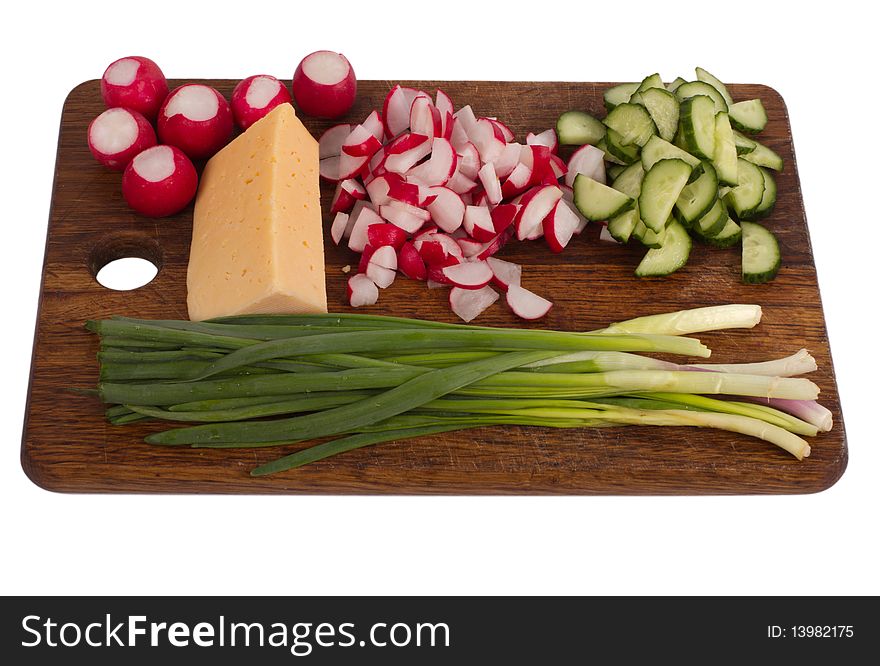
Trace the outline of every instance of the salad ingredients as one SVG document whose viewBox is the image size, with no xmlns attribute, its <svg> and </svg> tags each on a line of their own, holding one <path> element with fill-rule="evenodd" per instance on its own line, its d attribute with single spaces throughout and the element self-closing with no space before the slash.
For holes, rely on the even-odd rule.
<svg viewBox="0 0 880 666">
<path fill-rule="evenodd" d="M 357 83 L 353 68 L 343 54 L 322 50 L 309 54 L 298 65 L 293 76 L 292 85 L 292 93 L 298 107 L 308 115 L 323 118 L 337 118 L 348 112 L 356 99 Z"/>
<path fill-rule="evenodd" d="M 108 108 L 123 107 L 141 114 L 151 121 L 155 120 L 161 106 L 168 94 L 168 87 L 166 78 L 157 64 L 148 58 L 140 56 L 130 56 L 116 60 L 107 67 L 101 79 L 101 92 L 103 100 Z"/>
<path fill-rule="evenodd" d="M 191 202 L 196 193 L 198 185 L 198 176 L 192 163 L 182 151 L 172 146 L 160 145 L 151 147 L 140 153 L 126 166 L 122 179 L 122 193 L 127 203 L 136 211 L 148 217 L 165 217 L 179 212 Z"/>
<path fill-rule="evenodd" d="M 93 156 L 104 166 L 121 172 L 138 153 L 157 144 L 155 133 L 151 124 L 141 113 L 124 108 L 111 108 L 96 117 L 90 124 L 88 130 L 88 145 Z"/>
<path fill-rule="evenodd" d="M 291 95 L 287 88 L 277 78 L 267 75 L 255 75 L 246 78 L 239 82 L 234 89 L 231 98 L 231 108 L 235 124 L 243 130 L 245 130 L 280 104 L 291 102 Z"/>
<path fill-rule="evenodd" d="M 201 159 L 210 157 L 226 144 L 233 130 L 233 121 L 232 112 L 226 99 L 214 88 L 200 84 L 186 84 L 177 88 L 168 95 L 160 110 L 157 125 L 160 142 L 178 147 L 192 159 Z"/>
</svg>

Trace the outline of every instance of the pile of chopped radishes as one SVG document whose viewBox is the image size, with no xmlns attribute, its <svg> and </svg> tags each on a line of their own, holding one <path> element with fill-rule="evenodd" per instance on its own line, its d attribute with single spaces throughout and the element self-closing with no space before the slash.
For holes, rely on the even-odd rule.
<svg viewBox="0 0 880 666">
<path fill-rule="evenodd" d="M 464 321 L 471 321 L 500 298 L 490 284 L 504 292 L 511 311 L 525 319 L 539 319 L 549 311 L 553 303 L 521 286 L 522 267 L 493 257 L 510 239 L 535 240 L 544 237 L 552 251 L 561 252 L 588 224 L 573 205 L 571 185 L 578 172 L 605 183 L 603 151 L 585 145 L 566 162 L 557 155 L 557 139 L 553 129 L 527 135 L 525 144 L 516 142 L 513 132 L 498 119 L 476 116 L 469 104 L 456 111 L 449 96 L 438 90 L 434 101 L 426 92 L 397 85 L 387 95 L 382 112 L 375 110 L 359 125 L 339 124 L 327 130 L 320 138 L 320 174 L 337 185 L 330 212 L 336 214 L 331 227 L 332 240 L 360 254 L 359 270 L 348 281 L 349 303 L 355 307 L 375 304 L 380 290 L 391 286 L 399 272 L 412 279 L 427 281 L 428 287 L 449 287 L 450 308 Z"/>
</svg>

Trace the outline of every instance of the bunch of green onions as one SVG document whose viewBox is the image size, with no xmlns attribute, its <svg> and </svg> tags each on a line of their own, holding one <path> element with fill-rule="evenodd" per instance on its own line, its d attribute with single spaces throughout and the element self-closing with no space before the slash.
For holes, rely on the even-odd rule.
<svg viewBox="0 0 880 666">
<path fill-rule="evenodd" d="M 798 375 L 817 369 L 814 359 L 804 350 L 778 361 L 729 365 L 679 364 L 641 355 L 645 352 L 706 358 L 711 351 L 688 334 L 728 328 L 751 328 L 761 320 L 759 305 L 724 305 L 637 318 L 587 333 L 466 326 L 395 317 L 357 314 L 299 315 L 246 315 L 201 322 L 117 318 L 87 322 L 87 328 L 101 336 L 99 397 L 111 405 L 105 414 L 113 425 L 150 419 L 195 424 L 150 434 L 145 440 L 152 445 L 228 448 L 281 446 L 323 438 L 333 438 L 255 468 L 254 476 L 284 471 L 351 450 L 384 442 L 479 427 L 508 424 L 562 428 L 598 427 L 630 424 L 709 427 L 750 435 L 775 444 L 801 460 L 811 451 L 803 438 L 831 428 L 830 412 L 816 402 L 819 387 Z"/>
</svg>

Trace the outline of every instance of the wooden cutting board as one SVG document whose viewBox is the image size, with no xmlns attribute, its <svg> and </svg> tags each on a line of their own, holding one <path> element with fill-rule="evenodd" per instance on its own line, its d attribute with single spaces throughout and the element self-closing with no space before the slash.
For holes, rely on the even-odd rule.
<svg viewBox="0 0 880 666">
<path fill-rule="evenodd" d="M 733 85 L 734 99 L 762 98 L 770 119 L 761 139 L 785 158 L 776 209 L 767 222 L 780 241 L 784 265 L 772 284 L 748 287 L 740 282 L 740 249 L 718 250 L 696 244 L 687 267 L 664 279 L 636 279 L 632 272 L 645 251 L 637 242 L 624 246 L 598 241 L 598 226 L 592 225 L 560 255 L 551 253 L 544 242 L 509 243 L 500 256 L 524 265 L 524 284 L 556 303 L 548 317 L 533 326 L 586 331 L 634 316 L 733 302 L 761 304 L 765 315 L 754 331 L 717 332 L 700 336 L 714 351 L 712 362 L 758 361 L 788 355 L 805 346 L 816 357 L 820 369 L 810 377 L 822 388 L 821 401 L 834 412 L 835 429 L 810 440 L 813 454 L 802 463 L 769 444 L 743 436 L 707 429 L 643 427 L 567 430 L 515 427 L 496 427 L 381 445 L 356 451 L 275 476 L 251 478 L 248 470 L 294 449 L 203 450 L 150 447 L 141 441 L 160 424 L 112 426 L 105 422 L 101 403 L 66 389 L 93 387 L 97 380 L 97 339 L 82 328 L 85 320 L 113 315 L 186 319 L 185 277 L 191 228 L 191 207 L 175 217 L 159 220 L 140 218 L 127 207 L 120 193 L 120 174 L 105 170 L 92 159 L 86 145 L 87 123 L 103 110 L 98 81 L 88 81 L 71 91 L 63 110 L 22 447 L 22 468 L 35 483 L 49 490 L 72 492 L 527 494 L 687 494 L 806 493 L 827 489 L 842 475 L 847 463 L 846 439 L 800 189 L 786 107 L 778 92 L 761 85 Z M 478 114 L 501 118 L 523 142 L 525 133 L 553 127 L 559 113 L 574 108 L 602 115 L 602 91 L 610 84 L 563 82 L 404 82 L 430 91 L 442 87 L 459 106 L 469 102 Z M 399 278 L 370 311 L 455 322 L 443 290 L 427 290 L 423 284 Z M 117 292 L 102 287 L 93 277 L 106 262 L 128 256 L 147 258 L 160 267 L 153 282 L 135 291 Z M 354 254 L 327 243 L 327 285 L 330 310 L 346 311 L 344 266 L 357 263 Z M 392 81 L 361 81 L 357 104 L 346 119 L 356 123 L 381 104 Z M 529 327 L 498 303 L 478 320 L 480 324 Z M 305 122 L 316 137 L 331 123 L 306 118 Z M 235 81 L 207 81 L 229 97 Z M 332 187 L 323 184 L 324 211 L 328 211 Z"/>
</svg>

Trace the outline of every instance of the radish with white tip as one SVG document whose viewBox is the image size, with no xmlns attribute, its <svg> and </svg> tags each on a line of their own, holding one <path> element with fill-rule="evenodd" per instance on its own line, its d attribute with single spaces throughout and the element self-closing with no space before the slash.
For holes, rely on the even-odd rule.
<svg viewBox="0 0 880 666">
<path fill-rule="evenodd" d="M 200 84 L 185 84 L 172 91 L 165 100 L 160 110 L 157 124 L 158 136 L 162 143 L 178 147 L 192 159 L 201 159 L 210 157 L 226 144 L 233 130 L 232 112 L 226 98 L 212 87 Z"/>
<path fill-rule="evenodd" d="M 338 183 L 331 202 L 330 213 L 335 214 L 341 212 L 347 213 L 351 211 L 357 201 L 366 199 L 367 195 L 367 190 L 356 179 L 346 179 Z"/>
<path fill-rule="evenodd" d="M 505 179 L 510 175 L 519 162 L 520 155 L 522 150 L 521 144 L 517 143 L 507 143 L 498 159 L 494 163 L 494 168 L 499 179 Z"/>
<path fill-rule="evenodd" d="M 480 170 L 478 175 L 486 193 L 486 199 L 490 205 L 495 206 L 501 202 L 502 196 L 501 184 L 494 167 L 493 163 L 487 162 Z"/>
<path fill-rule="evenodd" d="M 469 179 L 476 180 L 481 166 L 480 155 L 475 145 L 467 140 L 463 145 L 456 149 L 458 157 L 458 165 L 459 171 Z"/>
<path fill-rule="evenodd" d="M 376 224 L 370 225 L 367 229 L 368 243 L 375 247 L 380 247 L 389 246 L 396 250 L 400 249 L 407 240 L 407 233 L 395 225 L 388 223 L 384 224 Z M 396 268 L 396 262 L 394 266 L 387 265 L 386 268 Z"/>
<path fill-rule="evenodd" d="M 443 274 L 450 283 L 456 287 L 467 289 L 479 289 L 489 284 L 493 276 L 493 272 L 486 261 L 472 261 L 460 263 L 452 266 L 447 266 L 442 268 Z"/>
<path fill-rule="evenodd" d="M 423 281 L 427 278 L 427 268 L 424 261 L 412 242 L 405 242 L 398 252 L 398 267 L 403 274 L 412 279 Z"/>
<path fill-rule="evenodd" d="M 122 107 L 138 112 L 151 121 L 155 120 L 169 90 L 165 76 L 155 62 L 142 56 L 131 56 L 117 59 L 106 68 L 101 80 L 101 92 L 105 105 L 109 108 Z"/>
<path fill-rule="evenodd" d="M 386 135 L 393 138 L 409 128 L 411 110 L 414 100 L 420 91 L 396 85 L 388 93 L 383 103 L 382 116 Z"/>
<path fill-rule="evenodd" d="M 189 204 L 195 196 L 198 185 L 198 176 L 190 159 L 179 149 L 173 146 L 159 145 L 147 149 L 136 156 L 127 166 L 122 176 L 122 193 L 129 206 L 141 214 L 151 217 L 165 217 L 179 212 Z"/>
<path fill-rule="evenodd" d="M 123 108 L 112 108 L 103 112 L 90 123 L 87 133 L 88 146 L 95 159 L 108 168 L 121 172 L 135 156 L 144 150 L 156 145 L 157 141 L 154 130 L 147 118 L 138 112 Z"/>
<path fill-rule="evenodd" d="M 418 96 L 413 102 L 410 113 L 410 130 L 415 133 L 421 134 L 432 138 L 436 136 L 442 137 L 442 123 L 440 113 L 430 98 Z"/>
<path fill-rule="evenodd" d="M 394 281 L 396 276 L 397 262 L 397 254 L 393 247 L 387 245 L 379 247 L 372 253 L 366 270 L 366 274 L 380 289 L 384 289 L 390 286 Z"/>
<path fill-rule="evenodd" d="M 375 136 L 378 141 L 383 142 L 384 138 L 384 124 L 379 111 L 374 109 L 365 120 L 361 124 L 371 132 Z"/>
<path fill-rule="evenodd" d="M 518 285 L 509 285 L 506 296 L 507 303 L 513 312 L 522 319 L 531 320 L 535 320 L 543 317 L 549 312 L 552 307 L 552 302 Z"/>
<path fill-rule="evenodd" d="M 452 311 L 464 321 L 469 322 L 473 320 L 499 299 L 499 294 L 487 285 L 479 289 L 463 289 L 459 287 L 453 287 L 449 294 L 449 301 Z"/>
<path fill-rule="evenodd" d="M 464 175 L 461 171 L 457 171 L 453 176 L 445 185 L 458 194 L 462 195 L 470 193 L 478 186 L 478 183 Z"/>
<path fill-rule="evenodd" d="M 360 211 L 352 226 L 349 238 L 348 247 L 355 252 L 363 252 L 368 242 L 368 227 L 372 225 L 380 225 L 386 223 L 376 211 L 368 207 L 363 207 Z"/>
<path fill-rule="evenodd" d="M 375 283 L 369 277 L 361 273 L 359 273 L 348 279 L 348 296 L 349 304 L 353 307 L 361 307 L 375 304 L 378 301 L 379 291 Z"/>
<path fill-rule="evenodd" d="M 468 132 L 469 137 L 478 150 L 480 157 L 482 163 L 493 162 L 499 158 L 503 151 L 506 143 L 503 139 L 503 136 L 493 123 L 488 118 L 478 118 L 472 131 Z"/>
<path fill-rule="evenodd" d="M 362 125 L 356 125 L 341 146 L 341 154 L 357 157 L 372 157 L 382 146 L 381 142 L 377 139 L 371 131 Z"/>
<path fill-rule="evenodd" d="M 496 136 L 506 143 L 514 142 L 515 138 L 515 135 L 511 129 L 504 123 L 496 118 L 489 118 L 496 130 Z"/>
<path fill-rule="evenodd" d="M 491 257 L 502 249 L 505 245 L 513 236 L 513 228 L 512 226 L 502 232 L 490 241 L 484 244 L 483 249 L 475 257 L 480 260 L 485 260 Z"/>
<path fill-rule="evenodd" d="M 497 235 L 489 208 L 477 205 L 471 205 L 466 207 L 463 219 L 463 227 L 473 239 L 483 242 L 488 242 Z"/>
<path fill-rule="evenodd" d="M 532 172 L 530 167 L 523 163 L 518 163 L 502 185 L 502 195 L 503 199 L 510 199 L 524 192 L 528 187 L 532 179 Z"/>
<path fill-rule="evenodd" d="M 322 50 L 310 54 L 303 59 L 296 68 L 292 82 L 293 97 L 301 110 L 308 115 L 321 118 L 337 118 L 348 112 L 354 103 L 357 90 L 357 82 L 353 68 L 344 55 L 332 51 Z"/>
<path fill-rule="evenodd" d="M 441 126 L 441 131 L 440 135 L 444 138 L 451 139 L 454 120 L 454 106 L 450 97 L 444 91 L 437 89 L 435 99 L 435 106 L 440 114 Z"/>
<path fill-rule="evenodd" d="M 427 136 L 411 133 L 405 133 L 385 146 L 385 155 L 384 166 L 385 170 L 400 174 L 404 174 L 430 153 L 432 149 L 432 143 Z"/>
<path fill-rule="evenodd" d="M 280 104 L 292 102 L 289 90 L 276 77 L 268 75 L 254 75 L 244 79 L 235 86 L 231 98 L 231 107 L 236 125 L 244 130 L 266 115 Z"/>
<path fill-rule="evenodd" d="M 493 273 L 492 284 L 498 286 L 502 291 L 506 292 L 511 285 L 521 285 L 522 267 L 517 264 L 493 257 L 488 257 L 486 260 Z"/>
</svg>

